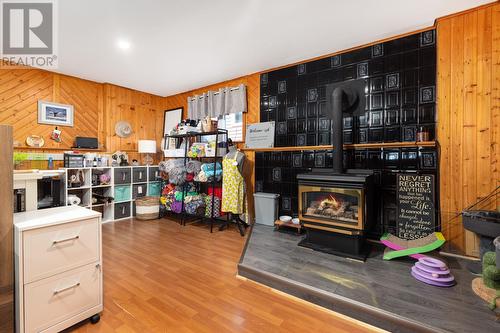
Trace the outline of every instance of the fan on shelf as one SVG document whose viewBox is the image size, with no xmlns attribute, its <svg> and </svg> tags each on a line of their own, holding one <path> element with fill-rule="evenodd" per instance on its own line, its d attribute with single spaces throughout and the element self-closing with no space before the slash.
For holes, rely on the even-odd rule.
<svg viewBox="0 0 500 333">
<path fill-rule="evenodd" d="M 132 127 L 130 123 L 126 121 L 118 121 L 115 125 L 115 133 L 118 137 L 123 138 L 127 138 L 131 136 L 133 132 Z"/>
</svg>

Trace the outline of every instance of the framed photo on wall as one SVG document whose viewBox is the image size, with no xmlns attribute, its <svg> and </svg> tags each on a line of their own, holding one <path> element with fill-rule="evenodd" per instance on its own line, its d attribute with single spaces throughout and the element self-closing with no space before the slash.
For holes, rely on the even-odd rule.
<svg viewBox="0 0 500 333">
<path fill-rule="evenodd" d="M 182 121 L 183 109 L 183 107 L 167 110 L 164 111 L 164 118 L 163 137 L 164 137 L 175 127 Z"/>
<path fill-rule="evenodd" d="M 74 127 L 74 109 L 72 105 L 68 105 L 62 104 L 39 100 L 38 103 L 38 124 L 44 124 L 60 126 L 67 126 Z"/>
</svg>

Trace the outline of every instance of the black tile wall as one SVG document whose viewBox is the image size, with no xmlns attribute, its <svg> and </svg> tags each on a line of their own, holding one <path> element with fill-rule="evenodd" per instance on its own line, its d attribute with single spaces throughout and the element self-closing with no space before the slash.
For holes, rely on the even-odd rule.
<svg viewBox="0 0 500 333">
<path fill-rule="evenodd" d="M 328 118 L 326 88 L 327 84 L 360 78 L 366 78 L 366 113 L 361 116 L 345 116 L 343 120 L 343 136 L 345 143 L 366 143 L 415 141 L 417 130 L 422 127 L 430 132 L 430 140 L 434 139 L 436 116 L 436 32 L 432 30 L 334 56 L 261 74 L 260 121 L 276 121 L 275 143 L 276 147 L 293 146 L 328 145 L 331 141 L 331 122 Z M 377 175 L 378 207 L 375 234 L 395 230 L 397 207 L 395 189 L 396 173 L 404 170 L 437 173 L 437 153 L 435 149 L 401 148 L 352 150 L 345 152 L 345 166 L 349 168 L 374 169 Z M 305 151 L 301 152 L 256 153 L 256 191 L 281 193 L 280 213 L 297 215 L 298 205 L 296 174 L 309 172 L 311 168 L 332 168 L 332 151 Z"/>
<path fill-rule="evenodd" d="M 376 188 L 377 198 L 376 224 L 372 234 L 378 236 L 384 232 L 389 231 L 395 226 L 393 218 L 393 205 L 396 205 L 396 174 L 401 171 L 408 171 L 437 174 L 437 155 L 435 150 L 427 148 L 396 148 L 384 149 L 359 149 L 347 151 L 344 158 L 345 167 L 351 169 L 372 169 L 376 174 Z M 296 180 L 296 174 L 310 172 L 312 168 L 332 168 L 333 163 L 331 151 L 323 151 L 283 152 L 256 152 L 255 191 L 261 191 L 281 194 L 280 214 L 298 215 L 298 188 Z M 390 218 L 385 215 L 390 212 Z M 292 204 L 288 206 L 288 199 Z M 378 198 L 383 195 L 383 199 Z"/>
<path fill-rule="evenodd" d="M 309 135 L 298 137 L 301 133 L 321 132 L 318 127 L 319 119 L 327 116 L 326 93 L 326 86 L 331 83 L 360 78 L 367 78 L 366 97 L 368 114 L 356 117 L 348 128 L 344 122 L 344 129 L 352 129 L 352 133 L 345 135 L 354 143 L 408 141 L 414 140 L 413 129 L 407 129 L 405 125 L 415 125 L 415 131 L 421 123 L 430 128 L 431 135 L 435 125 L 436 63 L 435 30 L 421 33 L 327 58 L 298 65 L 263 74 L 261 78 L 261 121 L 274 121 L 282 123 L 288 120 L 304 119 L 302 123 L 297 123 L 296 131 L 293 124 L 288 123 L 285 130 L 284 124 L 280 124 L 280 131 L 276 131 L 276 146 L 290 146 L 290 135 L 296 135 L 295 144 L 320 145 L 319 141 L 325 142 L 326 135 Z M 368 132 L 358 133 L 359 129 L 368 126 L 378 128 Z M 383 127 L 392 127 L 386 131 Z M 399 131 L 394 128 L 396 126 L 400 127 Z"/>
</svg>

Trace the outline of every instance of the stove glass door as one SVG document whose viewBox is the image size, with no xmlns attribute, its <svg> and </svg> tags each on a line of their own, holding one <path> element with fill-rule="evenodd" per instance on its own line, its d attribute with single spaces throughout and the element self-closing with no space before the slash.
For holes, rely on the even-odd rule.
<svg viewBox="0 0 500 333">
<path fill-rule="evenodd" d="M 300 219 L 308 221 L 359 229 L 363 228 L 363 220 L 364 194 L 362 189 L 352 189 L 329 187 L 322 187 L 299 185 L 299 207 Z"/>
</svg>

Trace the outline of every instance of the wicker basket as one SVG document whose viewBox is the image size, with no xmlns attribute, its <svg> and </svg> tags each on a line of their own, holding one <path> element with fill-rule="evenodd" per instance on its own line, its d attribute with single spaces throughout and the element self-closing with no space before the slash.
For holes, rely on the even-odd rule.
<svg viewBox="0 0 500 333">
<path fill-rule="evenodd" d="M 203 132 L 212 132 L 217 130 L 217 122 L 216 120 L 212 120 L 210 117 L 206 117 L 206 118 L 202 120 L 202 128 Z"/>
<path fill-rule="evenodd" d="M 160 202 L 158 197 L 149 196 L 147 197 L 139 198 L 135 200 L 136 206 L 136 218 L 140 220 L 151 220 L 159 218 L 159 214 Z"/>
</svg>

